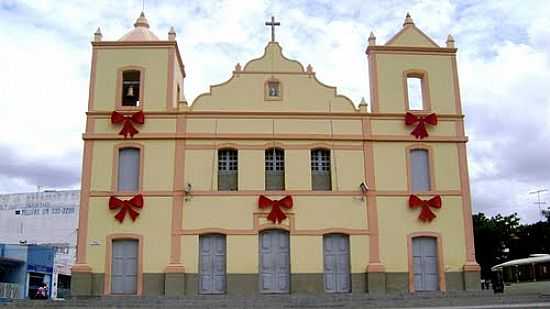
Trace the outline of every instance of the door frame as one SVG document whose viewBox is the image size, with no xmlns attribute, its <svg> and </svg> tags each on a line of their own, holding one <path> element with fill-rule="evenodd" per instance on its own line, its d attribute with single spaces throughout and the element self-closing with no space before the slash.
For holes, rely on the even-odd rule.
<svg viewBox="0 0 550 309">
<path fill-rule="evenodd" d="M 323 281 L 324 293 L 329 294 L 347 294 L 352 293 L 352 283 L 351 260 L 351 251 L 350 236 L 349 234 L 341 233 L 327 233 L 322 235 L 322 239 L 323 269 Z M 326 275 L 325 270 L 325 237 L 331 236 L 335 236 L 334 235 L 344 236 L 347 242 L 348 265 L 348 270 L 349 280 L 348 285 L 349 283 L 349 291 L 345 292 L 328 292 L 326 288 L 325 275 Z"/>
<path fill-rule="evenodd" d="M 198 280 L 197 284 L 198 284 L 197 294 L 200 295 L 223 295 L 227 294 L 227 240 L 227 236 L 226 234 L 216 233 L 202 233 L 204 234 L 199 234 L 198 241 L 199 241 L 198 250 L 198 264 L 197 262 L 198 270 Z M 200 277 L 201 255 L 200 238 L 206 236 L 223 236 L 224 242 L 224 283 L 223 291 L 219 293 L 207 293 L 201 294 L 200 291 L 200 285 L 201 275 Z"/>
<path fill-rule="evenodd" d="M 259 294 L 271 295 L 291 294 L 292 288 L 291 284 L 292 280 L 291 261 L 291 242 L 290 235 L 291 237 L 290 231 L 283 228 L 267 228 L 258 231 L 258 286 L 258 290 Z M 262 269 L 261 248 L 261 241 L 262 233 L 269 232 L 272 231 L 277 231 L 286 233 L 288 237 L 288 292 L 262 292 L 261 286 L 262 282 L 261 269 Z"/>
<path fill-rule="evenodd" d="M 112 246 L 113 240 L 138 240 L 138 245 L 137 278 L 137 287 L 136 294 L 130 294 L 127 296 L 133 296 L 131 295 L 139 296 L 143 295 L 143 235 L 139 234 L 131 233 L 113 233 L 107 235 L 105 242 L 106 248 L 105 261 L 104 284 L 104 295 L 111 295 L 111 285 L 112 251 Z"/>
<path fill-rule="evenodd" d="M 446 292 L 446 285 L 444 264 L 443 263 L 444 259 L 442 245 L 442 238 L 440 233 L 434 232 L 415 232 L 407 235 L 408 261 L 408 284 L 410 293 L 415 293 L 416 291 L 414 277 L 414 270 L 413 247 L 413 238 L 424 237 L 434 238 L 436 241 L 436 245 L 438 276 L 438 286 L 440 292 Z"/>
</svg>

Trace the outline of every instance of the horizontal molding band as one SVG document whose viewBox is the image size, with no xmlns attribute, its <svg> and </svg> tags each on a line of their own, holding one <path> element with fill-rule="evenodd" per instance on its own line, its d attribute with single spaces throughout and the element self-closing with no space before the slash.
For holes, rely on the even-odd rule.
<svg viewBox="0 0 550 309">
<path fill-rule="evenodd" d="M 362 195 L 360 191 L 316 191 L 300 190 L 278 191 L 245 190 L 241 191 L 192 191 L 188 198 L 209 196 L 220 197 L 234 197 L 257 196 L 261 195 L 270 196 L 284 196 L 288 195 L 297 196 L 305 196 L 322 197 L 333 196 L 354 197 L 361 198 Z M 407 197 L 412 194 L 419 196 L 431 196 L 435 195 L 448 196 L 462 196 L 461 190 L 450 190 L 423 192 L 393 191 L 373 191 L 367 193 L 368 196 L 384 197 Z M 185 194 L 183 190 L 179 191 L 144 191 L 140 193 L 147 197 L 169 197 L 184 196 Z M 126 197 L 130 197 L 139 193 L 100 191 L 90 191 L 90 197 L 108 197 L 113 196 Z"/>
<path fill-rule="evenodd" d="M 225 111 L 144 111 L 146 117 L 157 118 L 155 117 L 175 118 L 179 115 L 183 115 L 186 119 L 201 118 L 238 118 L 248 119 L 252 118 L 267 119 L 275 118 L 280 119 L 308 119 L 312 118 L 331 119 L 335 120 L 340 119 L 354 119 L 358 120 L 363 118 L 370 119 L 396 119 L 403 120 L 406 112 L 398 113 L 377 113 L 354 111 L 356 112 L 247 112 Z M 100 119 L 110 119 L 111 111 L 89 111 L 85 113 L 91 118 Z M 464 119 L 464 114 L 459 114 L 437 113 L 438 120 L 447 120 Z M 413 112 L 416 114 L 428 114 L 432 112 Z M 131 113 L 136 111 L 119 111 L 124 114 L 126 112 Z"/>
<path fill-rule="evenodd" d="M 372 135 L 363 137 L 362 135 L 337 135 L 315 134 L 280 134 L 276 135 L 268 134 L 211 134 L 207 133 L 201 134 L 197 133 L 189 134 L 161 133 L 138 133 L 131 140 L 226 140 L 262 140 L 266 141 L 277 140 L 304 140 L 327 141 L 347 141 L 366 142 L 370 141 L 377 142 L 420 142 L 412 136 L 384 135 Z M 421 140 L 423 142 L 465 143 L 468 141 L 468 137 L 434 136 L 433 135 Z M 122 136 L 115 133 L 95 133 L 91 134 L 83 134 L 83 140 L 127 140 Z"/>
<path fill-rule="evenodd" d="M 196 235 L 218 233 L 216 234 L 235 235 L 258 235 L 262 230 L 274 227 L 276 228 L 278 226 L 270 224 L 269 226 L 261 226 L 261 229 L 235 229 L 213 228 L 189 229 L 181 229 L 177 231 L 177 235 L 183 236 L 186 235 Z M 324 229 L 300 229 L 290 230 L 289 233 L 290 235 L 299 236 L 321 236 L 327 234 L 336 233 L 340 233 L 352 235 L 368 235 L 372 233 L 367 229 L 360 229 L 338 228 L 326 228 Z"/>
</svg>

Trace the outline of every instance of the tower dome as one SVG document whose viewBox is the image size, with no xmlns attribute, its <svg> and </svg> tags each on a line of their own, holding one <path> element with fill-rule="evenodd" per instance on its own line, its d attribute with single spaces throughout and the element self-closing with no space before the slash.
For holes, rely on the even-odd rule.
<svg viewBox="0 0 550 309">
<path fill-rule="evenodd" d="M 140 15 L 134 24 L 134 28 L 119 39 L 119 41 L 159 41 L 159 39 L 153 32 L 149 30 L 149 24 L 143 11 Z"/>
</svg>

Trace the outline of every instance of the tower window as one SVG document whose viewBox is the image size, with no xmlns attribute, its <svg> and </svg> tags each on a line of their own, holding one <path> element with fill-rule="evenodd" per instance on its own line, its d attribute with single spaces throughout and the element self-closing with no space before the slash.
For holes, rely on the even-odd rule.
<svg viewBox="0 0 550 309">
<path fill-rule="evenodd" d="M 412 192 L 427 192 L 431 190 L 430 172 L 429 155 L 428 150 L 424 149 L 410 149 L 410 165 L 411 188 L 410 188 Z"/>
<path fill-rule="evenodd" d="M 137 107 L 140 106 L 140 96 L 141 76 L 141 72 L 137 70 L 127 70 L 122 73 L 122 106 L 133 106 Z"/>
<path fill-rule="evenodd" d="M 410 110 L 424 110 L 424 100 L 422 90 L 422 82 L 423 82 L 421 77 L 414 77 L 409 76 L 407 79 L 407 85 L 408 105 Z"/>
<path fill-rule="evenodd" d="M 119 149 L 118 166 L 118 188 L 117 186 L 119 192 L 137 192 L 139 189 L 140 161 L 140 149 L 136 148 L 129 147 Z"/>
</svg>

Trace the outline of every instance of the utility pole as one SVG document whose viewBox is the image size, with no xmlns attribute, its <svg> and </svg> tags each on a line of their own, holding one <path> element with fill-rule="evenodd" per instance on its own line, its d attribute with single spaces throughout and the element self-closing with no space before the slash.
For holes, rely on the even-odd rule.
<svg viewBox="0 0 550 309">
<path fill-rule="evenodd" d="M 543 201 L 541 201 L 541 193 L 547 192 L 549 190 L 544 188 L 538 190 L 530 191 L 529 194 L 537 194 L 538 200 L 533 204 L 537 204 L 539 209 L 539 214 L 543 220 L 543 216 L 544 217 L 542 212 L 541 205 L 545 205 L 547 203 Z"/>
</svg>

